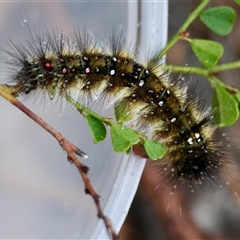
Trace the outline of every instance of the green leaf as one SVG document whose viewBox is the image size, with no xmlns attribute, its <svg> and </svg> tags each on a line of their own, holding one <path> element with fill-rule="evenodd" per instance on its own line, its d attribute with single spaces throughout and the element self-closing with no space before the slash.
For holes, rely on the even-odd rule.
<svg viewBox="0 0 240 240">
<path fill-rule="evenodd" d="M 240 93 L 239 91 L 236 95 L 235 93 L 235 96 L 239 104 L 240 104 Z"/>
<path fill-rule="evenodd" d="M 193 51 L 200 62 L 205 66 L 209 68 L 217 64 L 218 61 L 221 56 L 222 56 L 223 52 L 223 47 L 218 43 L 213 41 L 207 40 L 195 39 L 191 41 L 191 46 Z"/>
<path fill-rule="evenodd" d="M 235 0 L 236 4 L 238 4 L 240 7 L 240 0 Z"/>
<path fill-rule="evenodd" d="M 96 118 L 91 115 L 87 115 L 86 117 L 88 125 L 90 128 L 91 133 L 95 144 L 105 139 L 106 135 L 106 128 L 102 121 Z"/>
<path fill-rule="evenodd" d="M 218 6 L 220 7 L 216 7 L 204 10 L 200 15 L 200 18 L 203 23 L 215 33 L 221 36 L 224 36 L 229 34 L 232 30 L 234 21 L 236 20 L 236 16 L 235 12 L 231 7 L 225 6 Z"/>
<path fill-rule="evenodd" d="M 217 86 L 214 90 L 213 103 L 214 115 L 214 119 L 216 122 L 220 127 L 229 126 L 231 125 L 238 119 L 239 115 L 238 104 L 237 99 L 233 98 L 235 97 L 229 93 L 225 88 L 221 86 Z"/>
<path fill-rule="evenodd" d="M 164 146 L 160 143 L 155 141 L 149 140 L 145 139 L 147 140 L 144 140 L 143 145 L 145 149 L 148 156 L 153 160 L 157 160 L 164 156 L 164 155 L 167 151 L 166 147 Z"/>
<path fill-rule="evenodd" d="M 136 144 L 139 142 L 139 137 L 135 131 L 129 128 L 125 127 L 121 125 L 115 124 L 111 124 L 111 126 L 110 127 L 112 140 L 113 148 L 116 152 L 127 152 L 131 146 L 131 145 Z"/>
<path fill-rule="evenodd" d="M 124 153 L 129 154 L 131 150 L 131 147 Z"/>
</svg>

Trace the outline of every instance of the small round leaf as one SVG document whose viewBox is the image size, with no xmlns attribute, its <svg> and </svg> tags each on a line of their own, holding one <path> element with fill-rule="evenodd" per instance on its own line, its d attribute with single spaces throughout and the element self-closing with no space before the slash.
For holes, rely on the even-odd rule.
<svg viewBox="0 0 240 240">
<path fill-rule="evenodd" d="M 231 7 L 225 6 L 218 6 L 220 7 L 216 7 L 204 10 L 200 15 L 200 18 L 203 23 L 215 33 L 221 36 L 224 36 L 229 34 L 232 30 L 234 21 L 236 20 L 236 16 L 235 12 Z"/>
<path fill-rule="evenodd" d="M 132 145 L 137 144 L 139 141 L 139 137 L 135 131 L 129 128 L 125 127 L 121 125 L 116 124 L 112 124 L 110 127 L 111 135 L 112 140 L 113 148 L 116 152 L 124 152 L 128 151 L 131 146 Z"/>
<path fill-rule="evenodd" d="M 223 53 L 223 49 L 222 45 L 216 42 L 208 40 L 196 39 L 195 39 L 191 41 L 191 46 L 193 51 L 200 62 L 205 66 L 209 68 L 217 64 L 217 63 L 219 59 L 222 55 Z"/>
<path fill-rule="evenodd" d="M 147 140 L 144 140 L 143 145 L 146 152 L 150 159 L 151 158 L 153 160 L 157 160 L 163 157 L 164 155 L 167 151 L 166 147 L 164 146 L 160 143 L 156 141 L 149 140 L 145 139 Z"/>
<path fill-rule="evenodd" d="M 229 126 L 231 125 L 238 119 L 239 115 L 238 104 L 237 99 L 228 92 L 225 88 L 221 86 L 217 86 L 214 90 L 213 102 L 214 116 L 215 121 L 220 127 Z"/>
<path fill-rule="evenodd" d="M 88 125 L 90 128 L 91 133 L 95 144 L 105 139 L 106 135 L 106 128 L 102 121 L 96 118 L 91 115 L 87 115 L 86 117 Z"/>
</svg>

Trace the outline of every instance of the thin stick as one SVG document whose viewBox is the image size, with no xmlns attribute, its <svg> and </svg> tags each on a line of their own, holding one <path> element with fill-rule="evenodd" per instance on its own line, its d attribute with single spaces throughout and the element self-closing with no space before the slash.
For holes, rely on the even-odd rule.
<svg viewBox="0 0 240 240">
<path fill-rule="evenodd" d="M 76 166 L 84 182 L 85 186 L 85 190 L 86 194 L 90 194 L 95 202 L 97 209 L 97 216 L 104 221 L 105 226 L 110 236 L 113 240 L 120 239 L 117 235 L 109 218 L 105 216 L 100 203 L 100 195 L 95 191 L 87 174 L 89 169 L 85 164 L 81 163 L 77 157 L 77 155 L 85 159 L 89 157 L 80 149 L 70 142 L 60 133 L 35 114 L 9 93 L 7 88 L 0 84 L 0 95 L 2 96 L 23 112 L 53 136 L 57 140 L 64 151 L 66 151 L 68 161 Z"/>
</svg>

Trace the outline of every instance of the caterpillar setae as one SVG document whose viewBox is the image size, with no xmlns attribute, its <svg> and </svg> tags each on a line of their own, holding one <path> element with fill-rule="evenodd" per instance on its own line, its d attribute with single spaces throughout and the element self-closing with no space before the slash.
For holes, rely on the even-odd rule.
<svg viewBox="0 0 240 240">
<path fill-rule="evenodd" d="M 93 36 L 85 31 L 82 32 L 76 28 L 71 35 L 59 34 L 55 31 L 51 35 L 48 31 L 43 35 L 38 33 L 34 36 L 31 32 L 26 46 L 20 43 L 10 43 L 11 50 L 3 50 L 8 56 L 6 63 L 12 65 L 12 84 L 14 96 L 25 95 L 38 91 L 46 91 L 51 100 L 68 95 L 88 107 L 102 100 L 109 105 L 113 104 L 116 115 L 120 113 L 125 116 L 123 122 L 129 122 L 134 123 L 132 128 L 139 129 L 149 137 L 164 144 L 168 149 L 166 156 L 157 162 L 164 174 L 175 182 L 179 181 L 196 184 L 200 184 L 204 179 L 213 179 L 218 175 L 225 164 L 223 143 L 215 138 L 216 127 L 213 122 L 211 111 L 207 111 L 199 102 L 199 97 L 192 82 L 181 76 L 173 77 L 168 73 L 161 71 L 161 58 L 156 53 L 145 65 L 137 62 L 135 49 L 130 50 L 126 38 L 121 35 L 112 34 L 108 41 L 101 45 L 98 40 L 94 40 Z"/>
</svg>

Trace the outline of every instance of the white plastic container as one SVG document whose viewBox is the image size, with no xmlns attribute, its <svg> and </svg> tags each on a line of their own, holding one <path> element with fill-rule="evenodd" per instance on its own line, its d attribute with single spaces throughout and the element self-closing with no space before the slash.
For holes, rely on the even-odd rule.
<svg viewBox="0 0 240 240">
<path fill-rule="evenodd" d="M 0 98 L 1 117 L 0 124 L 0 238 L 42 238 L 96 239 L 104 239 L 109 238 L 102 220 L 98 219 L 95 205 L 91 197 L 84 192 L 84 186 L 77 170 L 67 162 L 66 156 L 54 138 L 38 126 L 30 119 L 4 99 Z M 113 26 L 127 30 L 127 36 L 132 45 L 138 42 L 143 56 L 160 44 L 164 47 L 167 37 L 167 1 L 135 2 L 46 2 L 32 2 L 27 3 L 19 2 L 10 3 L 6 2 L 0 4 L 0 27 L 1 39 L 16 41 L 22 41 L 26 37 L 21 22 L 26 20 L 31 27 L 44 31 L 46 26 L 50 31 L 53 26 L 70 33 L 73 26 L 79 25 L 91 30 L 93 34 L 104 35 L 111 32 Z M 127 214 L 138 185 L 145 161 L 133 155 L 117 154 L 112 150 L 111 143 L 109 138 L 98 145 L 94 145 L 85 120 L 71 107 L 67 104 L 60 104 L 60 106 L 49 106 L 46 101 L 36 96 L 23 103 L 88 154 L 89 159 L 84 161 L 91 169 L 89 176 L 95 189 L 102 197 L 102 204 L 105 214 L 112 220 L 115 230 L 119 231 Z M 101 114 L 111 117 L 107 111 Z M 1 41 L 1 46 L 7 47 L 5 43 Z"/>
</svg>

